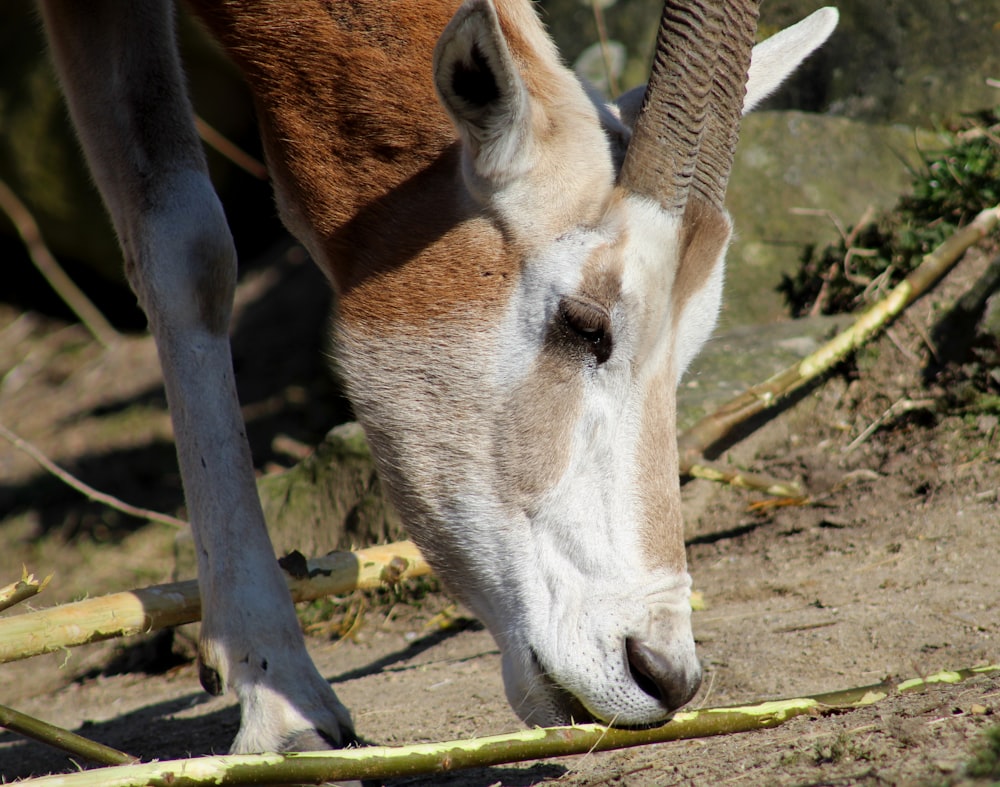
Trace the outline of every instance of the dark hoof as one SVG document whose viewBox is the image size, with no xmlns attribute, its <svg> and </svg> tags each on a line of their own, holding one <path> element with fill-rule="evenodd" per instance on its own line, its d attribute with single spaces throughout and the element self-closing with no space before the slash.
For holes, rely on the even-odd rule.
<svg viewBox="0 0 1000 787">
<path fill-rule="evenodd" d="M 213 696 L 219 696 L 223 694 L 224 690 L 224 686 L 218 671 L 206 664 L 203 659 L 199 655 L 198 662 L 198 670 L 200 683 L 205 691 Z"/>
</svg>

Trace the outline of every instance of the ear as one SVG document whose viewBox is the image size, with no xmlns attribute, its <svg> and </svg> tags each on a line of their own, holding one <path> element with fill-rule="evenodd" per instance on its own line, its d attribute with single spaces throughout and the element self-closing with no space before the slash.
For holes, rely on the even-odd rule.
<svg viewBox="0 0 1000 787">
<path fill-rule="evenodd" d="M 635 125 L 645 94 L 647 87 L 645 83 L 635 87 L 618 97 L 615 101 L 620 119 L 623 125 L 631 132 Z"/>
<path fill-rule="evenodd" d="M 827 40 L 838 23 L 839 15 L 835 8 L 827 7 L 818 10 L 798 23 L 776 34 L 753 48 L 743 109 L 743 114 L 747 114 L 765 98 L 769 95 L 800 65 L 803 60 Z"/>
<path fill-rule="evenodd" d="M 486 180 L 494 189 L 524 174 L 531 166 L 531 98 L 518 70 L 492 4 L 486 0 L 469 0 L 460 8 L 439 39 L 434 56 L 434 77 L 439 99 L 451 118 L 463 142 L 467 160 L 477 180 Z"/>
</svg>

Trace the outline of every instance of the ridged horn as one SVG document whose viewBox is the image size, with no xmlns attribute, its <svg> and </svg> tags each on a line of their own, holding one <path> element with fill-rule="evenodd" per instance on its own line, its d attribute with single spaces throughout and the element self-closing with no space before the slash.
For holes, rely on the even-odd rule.
<svg viewBox="0 0 1000 787">
<path fill-rule="evenodd" d="M 740 123 L 746 90 L 747 76 L 758 18 L 759 0 L 736 0 L 726 3 L 722 11 L 722 28 L 724 32 L 719 41 L 715 71 L 709 101 L 705 126 L 700 145 L 692 190 L 695 194 L 717 208 L 722 209 L 739 133 Z"/>
<path fill-rule="evenodd" d="M 622 187 L 656 200 L 667 211 L 682 213 L 691 192 L 721 208 L 731 166 L 757 16 L 757 0 L 669 0 L 664 5 L 649 82 L 620 175 Z"/>
</svg>

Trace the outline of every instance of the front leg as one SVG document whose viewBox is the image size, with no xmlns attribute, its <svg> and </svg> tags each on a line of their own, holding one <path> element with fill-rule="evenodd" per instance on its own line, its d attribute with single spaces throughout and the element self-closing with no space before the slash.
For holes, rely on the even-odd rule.
<svg viewBox="0 0 1000 787">
<path fill-rule="evenodd" d="M 197 554 L 203 613 L 199 651 L 201 684 L 212 694 L 232 687 L 241 702 L 241 727 L 232 748 L 234 752 L 319 749 L 352 741 L 350 717 L 309 658 L 283 573 L 276 562 L 259 503 L 248 445 L 236 395 L 228 338 L 199 325 L 165 324 L 157 335 Z M 206 253 L 215 243 L 204 236 L 192 244 L 199 231 L 177 231 L 192 223 L 190 214 L 170 217 L 162 226 L 170 228 L 168 247 L 182 239 L 188 249 L 172 248 L 167 256 L 190 260 Z M 204 227 L 204 215 L 216 215 L 215 229 L 226 229 L 214 194 L 204 182 L 176 185 L 181 204 L 202 205 L 196 227 Z"/>
<path fill-rule="evenodd" d="M 274 558 L 257 497 L 243 425 L 237 405 L 228 342 L 205 334 L 190 339 L 180 334 L 161 351 L 165 369 L 175 369 L 172 403 L 175 424 L 185 423 L 177 432 L 177 443 L 194 530 L 204 615 L 199 647 L 200 675 L 205 689 L 216 694 L 228 685 L 238 694 L 242 711 L 241 726 L 232 750 L 240 752 L 325 748 L 352 740 L 350 717 L 310 661 L 284 578 Z"/>
<path fill-rule="evenodd" d="M 212 693 L 234 689 L 241 704 L 241 726 L 232 748 L 235 753 L 320 748 L 352 740 L 350 716 L 309 658 L 284 577 L 274 557 L 257 494 L 249 448 L 237 398 L 227 330 L 236 280 L 236 255 L 223 211 L 209 180 L 176 52 L 172 6 L 165 1 L 76 3 L 72 0 L 46 0 L 41 7 L 54 58 L 86 156 L 110 213 L 123 248 L 128 278 L 145 311 L 159 351 L 197 554 L 203 613 L 199 652 L 202 683 Z"/>
</svg>

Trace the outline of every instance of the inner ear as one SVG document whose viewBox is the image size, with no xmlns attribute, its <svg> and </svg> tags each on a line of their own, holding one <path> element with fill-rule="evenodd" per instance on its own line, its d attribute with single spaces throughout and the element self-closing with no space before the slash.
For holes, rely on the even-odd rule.
<svg viewBox="0 0 1000 787">
<path fill-rule="evenodd" d="M 451 84 L 452 90 L 455 95 L 472 106 L 485 107 L 500 98 L 500 91 L 495 77 L 488 61 L 477 42 L 471 48 L 467 61 L 461 60 L 456 62 L 452 73 Z"/>
<path fill-rule="evenodd" d="M 473 193 L 482 198 L 496 188 L 521 176 L 529 169 L 533 154 L 531 142 L 531 99 L 509 47 L 493 5 L 485 0 L 468 0 L 458 11 L 439 39 L 434 56 L 435 85 L 442 105 L 449 115 L 461 139 L 474 179 L 469 185 Z"/>
<path fill-rule="evenodd" d="M 526 92 L 492 4 L 481 0 L 472 0 L 462 6 L 442 34 L 435 50 L 434 67 L 435 84 L 442 104 L 464 138 L 482 142 L 522 119 L 522 106 L 527 99 Z"/>
</svg>

